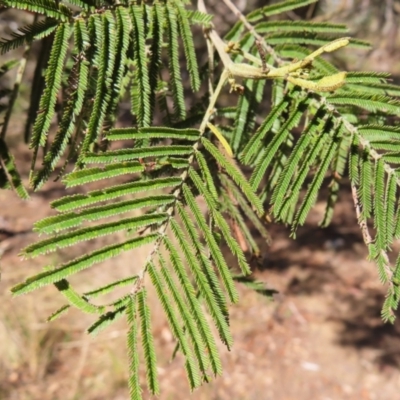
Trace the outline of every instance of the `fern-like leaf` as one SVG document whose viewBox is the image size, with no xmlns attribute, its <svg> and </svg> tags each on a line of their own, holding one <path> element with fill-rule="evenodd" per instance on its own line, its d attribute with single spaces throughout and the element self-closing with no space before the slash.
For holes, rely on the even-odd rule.
<svg viewBox="0 0 400 400">
<path fill-rule="evenodd" d="M 327 23 L 322 23 L 307 21 L 303 21 L 299 20 L 297 21 L 272 21 L 262 22 L 255 25 L 255 29 L 258 33 L 263 34 L 271 32 L 282 31 L 293 31 L 308 32 L 331 33 L 344 33 L 348 32 L 348 28 L 344 25 L 335 24 Z"/>
<path fill-rule="evenodd" d="M 175 272 L 178 277 L 187 300 L 190 305 L 191 311 L 195 316 L 198 327 L 204 343 L 207 349 L 212 370 L 215 375 L 220 375 L 222 372 L 222 368 L 216 344 L 207 321 L 200 307 L 200 304 L 195 295 L 195 292 L 193 286 L 190 282 L 178 253 L 168 238 L 164 237 L 164 244 L 170 255 L 171 262 Z M 163 269 L 164 279 L 167 270 Z"/>
<path fill-rule="evenodd" d="M 133 25 L 133 33 L 135 49 L 134 57 L 135 67 L 135 79 L 131 94 L 132 98 L 132 110 L 136 116 L 140 127 L 145 127 L 150 125 L 151 121 L 150 92 L 149 73 L 148 69 L 145 45 L 145 36 L 143 8 L 137 5 L 132 5 L 130 9 L 131 13 L 131 18 Z"/>
<path fill-rule="evenodd" d="M 399 115 L 400 111 L 400 101 L 387 96 L 382 96 L 377 95 L 373 96 L 365 94 L 361 95 L 358 93 L 353 95 L 349 94 L 345 94 L 336 94 L 329 96 L 328 101 L 333 104 L 338 105 L 347 105 L 359 107 L 372 112 L 381 112 L 386 113 L 390 115 Z"/>
<path fill-rule="evenodd" d="M 263 207 L 260 200 L 254 192 L 254 189 L 250 185 L 239 169 L 235 164 L 234 161 L 228 160 L 209 140 L 204 137 L 200 140 L 206 149 L 225 170 L 228 176 L 230 176 L 235 183 L 240 187 L 244 194 L 252 205 L 254 206 L 258 214 L 261 215 L 264 213 Z"/>
<path fill-rule="evenodd" d="M 177 307 L 193 346 L 195 355 L 202 375 L 202 379 L 206 379 L 209 360 L 206 350 L 207 342 L 207 334 L 201 324 L 205 323 L 204 317 L 201 310 L 198 305 L 198 301 L 189 286 L 185 289 L 185 294 L 188 300 L 188 306 L 185 302 L 173 279 L 172 278 L 170 272 L 166 269 L 165 262 L 161 256 L 160 258 L 161 272 L 162 277 L 172 296 Z"/>
<path fill-rule="evenodd" d="M 128 381 L 130 392 L 130 398 L 133 400 L 141 400 L 142 398 L 141 394 L 142 390 L 140 385 L 139 376 L 139 368 L 138 343 L 137 314 L 137 295 L 135 296 L 130 296 L 129 301 L 126 308 L 127 320 L 129 327 L 127 335 L 127 343 L 129 362 L 129 377 Z"/>
<path fill-rule="evenodd" d="M 102 262 L 110 258 L 115 257 L 124 252 L 152 242 L 157 239 L 158 235 L 156 234 L 149 234 L 149 235 L 128 240 L 124 242 L 107 246 L 66 263 L 55 269 L 51 269 L 36 275 L 28 279 L 23 283 L 17 285 L 12 288 L 12 293 L 16 295 L 27 293 L 43 286 L 57 282 L 84 269 L 88 268 L 97 263 Z"/>
<path fill-rule="evenodd" d="M 265 172 L 276 153 L 280 146 L 285 140 L 289 134 L 292 128 L 296 127 L 300 121 L 300 119 L 307 107 L 307 102 L 303 101 L 297 106 L 295 110 L 287 120 L 280 130 L 274 137 L 263 153 L 262 159 L 258 164 L 252 176 L 250 181 L 253 189 L 254 190 L 258 187 Z"/>
<path fill-rule="evenodd" d="M 183 330 L 180 326 L 178 318 L 172 306 L 170 300 L 166 295 L 163 283 L 154 265 L 149 263 L 148 270 L 150 278 L 156 290 L 159 299 L 166 315 L 173 334 L 178 341 L 183 354 L 186 358 L 185 362 L 185 366 L 190 386 L 192 390 L 201 384 L 197 367 L 194 360 L 194 356 Z"/>
<path fill-rule="evenodd" d="M 174 109 L 174 118 L 183 120 L 186 116 L 186 112 L 183 87 L 181 77 L 178 42 L 178 22 L 175 9 L 169 1 L 166 6 L 167 25 L 168 29 L 169 43 L 168 41 L 169 67 L 170 78 Z"/>
<path fill-rule="evenodd" d="M 232 302 L 238 302 L 238 295 L 232 279 L 231 274 L 225 260 L 212 232 L 210 230 L 205 219 L 202 214 L 191 192 L 185 184 L 183 188 L 185 199 L 195 218 L 198 225 L 203 233 L 219 272 L 220 273 L 226 289 Z M 182 209 L 178 206 L 181 217 L 186 217 Z"/>
<path fill-rule="evenodd" d="M 142 344 L 144 353 L 144 357 L 146 365 L 146 370 L 147 384 L 150 391 L 153 395 L 159 394 L 159 388 L 157 368 L 157 364 L 154 345 L 153 336 L 151 329 L 150 310 L 146 302 L 147 292 L 144 288 L 137 293 L 138 313 L 140 315 L 141 335 Z"/>
<path fill-rule="evenodd" d="M 25 44 L 28 44 L 35 40 L 41 39 L 49 35 L 54 32 L 58 25 L 57 21 L 50 19 L 46 20 L 38 21 L 30 25 L 20 28 L 19 27 L 19 32 L 12 33 L 12 39 L 2 39 L 0 42 L 0 53 L 4 54 Z"/>
<path fill-rule="evenodd" d="M 124 140 L 155 139 L 176 139 L 192 141 L 197 141 L 199 137 L 200 133 L 197 129 L 179 129 L 163 127 L 152 127 L 148 128 L 143 128 L 139 129 L 131 128 L 122 128 L 112 129 L 107 135 L 107 139 L 111 141 L 118 140 Z"/>
<path fill-rule="evenodd" d="M 70 29 L 68 24 L 60 24 L 57 28 L 45 78 L 46 87 L 41 97 L 39 107 L 39 113 L 36 119 L 33 129 L 33 133 L 30 147 L 34 149 L 32 164 L 32 169 L 33 169 L 38 151 L 40 146 L 42 147 L 45 145 L 46 139 L 55 110 L 56 98 L 61 86 L 62 73 L 68 46 L 68 42 L 70 33 Z"/>
<path fill-rule="evenodd" d="M 2 138 L 0 138 L 0 187 L 14 189 L 18 196 L 23 199 L 28 199 L 29 195 L 23 184 L 21 177 L 16 167 L 14 157 L 10 153 L 6 144 Z"/>
<path fill-rule="evenodd" d="M 285 12 L 294 10 L 294 9 L 308 5 L 316 2 L 318 0 L 290 0 L 286 1 L 282 1 L 275 4 L 265 6 L 261 8 L 254 11 L 247 15 L 247 20 L 250 22 L 255 22 L 264 17 L 268 17 L 273 15 L 280 14 Z"/>
<path fill-rule="evenodd" d="M 148 181 L 144 181 L 140 180 L 124 184 L 108 187 L 108 189 L 91 191 L 86 195 L 76 195 L 66 196 L 58 200 L 53 201 L 51 204 L 54 209 L 61 211 L 69 211 L 74 209 L 88 206 L 99 202 L 111 200 L 123 196 L 149 190 L 154 190 L 177 186 L 181 183 L 181 179 L 172 177 L 160 178 Z"/>
<path fill-rule="evenodd" d="M 43 162 L 43 169 L 32 178 L 32 187 L 37 190 L 49 177 L 66 148 L 68 142 L 71 137 L 76 126 L 76 119 L 82 111 L 84 100 L 88 85 L 89 73 L 89 68 L 85 59 L 85 52 L 89 43 L 88 33 L 84 22 L 78 20 L 75 24 L 75 39 L 76 45 L 81 51 L 71 71 L 69 79 L 69 83 L 71 90 L 65 107 L 63 113 L 59 128 L 47 154 L 46 155 Z"/>
<path fill-rule="evenodd" d="M 18 9 L 41 14 L 59 21 L 65 22 L 71 17 L 71 13 L 69 9 L 63 5 L 54 0 L 17 0 L 19 1 L 11 0 L 0 0 L 0 6 Z"/>
<path fill-rule="evenodd" d="M 53 238 L 44 240 L 29 246 L 24 249 L 23 255 L 26 257 L 35 257 L 41 254 L 45 254 L 56 251 L 58 249 L 71 246 L 86 240 L 92 240 L 99 237 L 112 234 L 122 230 L 131 230 L 155 224 L 155 225 L 160 224 L 165 221 L 168 215 L 161 213 L 154 215 L 150 214 L 131 218 L 126 218 L 120 221 L 103 224 L 97 226 L 79 229 L 65 234 L 59 235 Z"/>
<path fill-rule="evenodd" d="M 176 7 L 177 12 L 178 24 L 179 31 L 184 45 L 184 50 L 189 73 L 190 75 L 191 86 L 193 91 L 198 91 L 200 87 L 200 79 L 199 75 L 197 61 L 194 46 L 193 38 L 188 20 L 185 9 L 182 4 L 180 0 L 175 0 L 174 3 Z"/>
<path fill-rule="evenodd" d="M 98 68 L 97 82 L 93 106 L 86 134 L 82 146 L 81 153 L 84 154 L 91 148 L 100 135 L 108 106 L 109 107 L 112 90 L 111 86 L 116 56 L 116 52 L 121 50 L 115 47 L 117 42 L 115 37 L 115 33 L 116 26 L 114 18 L 111 12 L 107 10 L 104 14 L 92 16 L 96 38 L 95 42 L 96 50 L 94 62 Z"/>
<path fill-rule="evenodd" d="M 227 322 L 226 313 L 226 305 L 224 297 L 220 289 L 218 284 L 213 275 L 209 275 L 212 281 L 207 282 L 206 276 L 199 267 L 198 263 L 190 249 L 185 242 L 185 237 L 178 224 L 172 221 L 172 229 L 182 251 L 198 286 L 200 292 L 205 299 L 208 308 L 220 335 L 222 341 L 227 345 L 228 349 L 231 348 L 233 340 L 232 339 Z M 204 264 L 206 268 L 209 266 Z M 201 253 L 199 255 L 201 258 Z"/>
</svg>

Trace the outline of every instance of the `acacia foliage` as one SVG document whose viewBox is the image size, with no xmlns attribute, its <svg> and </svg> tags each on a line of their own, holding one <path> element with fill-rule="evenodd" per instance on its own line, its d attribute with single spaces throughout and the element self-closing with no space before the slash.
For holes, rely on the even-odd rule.
<svg viewBox="0 0 400 400">
<path fill-rule="evenodd" d="M 19 69 L 14 87 L 0 93 L 4 118 L 0 142 L 0 183 L 2 188 L 14 188 L 21 197 L 28 197 L 5 141 L 8 124 L 32 41 L 41 41 L 25 134 L 33 153 L 29 185 L 38 191 L 59 167 L 66 187 L 87 187 L 86 193 L 63 196 L 50 204 L 59 214 L 37 222 L 33 229 L 49 237 L 24 248 L 23 256 L 34 257 L 109 235 L 112 243 L 84 253 L 60 265 L 52 265 L 11 289 L 16 296 L 53 283 L 68 303 L 50 316 L 52 321 L 73 307 L 97 317 L 87 331 L 95 334 L 120 317 L 127 317 L 131 399 L 141 399 L 138 349 L 140 336 L 149 392 L 159 394 L 159 388 L 147 290 L 151 283 L 154 287 L 180 351 L 185 356 L 185 367 L 191 390 L 222 372 L 216 337 L 230 349 L 233 343 L 229 327 L 229 304 L 239 300 L 235 281 L 246 283 L 262 294 L 270 294 L 250 279 L 249 259 L 261 254 L 248 221 L 266 238 L 265 211 L 294 229 L 303 224 L 324 186 L 329 190 L 322 227 L 330 224 L 343 177 L 350 179 L 357 217 L 371 258 L 376 261 L 382 281 L 389 287 L 382 313 L 383 320 L 393 322 L 399 301 L 400 258 L 391 266 L 389 257 L 391 242 L 400 237 L 399 169 L 400 129 L 393 117 L 400 114 L 399 87 L 390 83 L 387 74 L 371 72 L 347 72 L 345 85 L 328 92 L 309 91 L 284 79 L 245 79 L 235 107 L 218 107 L 210 112 L 207 95 L 189 109 L 188 102 L 202 86 L 215 87 L 213 53 L 209 53 L 210 63 L 199 69 L 192 27 L 199 24 L 206 34 L 212 27 L 212 15 L 190 9 L 183 0 L 152 1 L 48 0 L 0 0 L 0 7 L 34 12 L 34 22 L 1 41 L 0 49 L 3 54 L 25 45 L 25 53 L 19 60 L 3 62 L 0 75 L 15 67 Z M 315 0 L 290 0 L 263 7 L 247 15 L 246 24 L 240 20 L 225 37 L 240 50 L 230 56 L 235 63 L 243 61 L 244 56 L 265 57 L 265 63 L 276 67 L 311 54 L 310 46 L 323 46 L 348 32 L 344 25 L 303 21 L 275 21 L 269 17 L 313 3 Z M 80 294 L 69 281 L 81 271 L 138 248 L 149 251 L 145 263 L 127 269 L 125 278 Z M 334 64 L 318 56 L 306 70 L 298 71 L 300 78 L 314 83 L 339 72 Z M 115 128 L 119 104 L 129 101 L 132 120 L 130 126 Z M 240 274 L 229 268 L 220 243 L 227 245 L 237 262 Z M 117 289 L 123 294 L 111 303 L 101 302 L 101 297 Z M 188 82 L 183 77 L 180 58 L 185 55 Z M 205 200 L 207 215 L 199 208 L 198 196 Z M 75 171 L 64 175 L 64 167 L 70 161 Z M 362 41 L 351 40 L 351 47 L 367 47 Z M 244 165 L 252 171 L 249 178 L 240 171 Z M 269 46 L 260 53 L 260 39 Z M 269 112 L 259 104 L 269 102 Z M 101 189 L 89 189 L 94 182 Z M 51 132 L 55 121 L 57 132 Z M 127 232 L 125 239 L 118 233 Z"/>
</svg>

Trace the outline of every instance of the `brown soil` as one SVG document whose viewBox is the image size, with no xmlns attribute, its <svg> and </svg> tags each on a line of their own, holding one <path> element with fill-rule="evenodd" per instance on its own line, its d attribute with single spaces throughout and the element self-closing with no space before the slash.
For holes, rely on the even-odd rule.
<svg viewBox="0 0 400 400">
<path fill-rule="evenodd" d="M 273 302 L 240 286 L 240 304 L 231 307 L 231 322 L 235 345 L 230 353 L 220 346 L 224 375 L 190 394 L 180 356 L 169 362 L 175 345 L 158 302 L 153 295 L 151 306 L 159 366 L 162 399 L 259 400 L 391 400 L 400 398 L 400 321 L 393 326 L 381 322 L 380 313 L 386 289 L 379 283 L 375 265 L 366 260 L 367 253 L 357 226 L 352 202 L 348 190 L 344 188 L 332 226 L 323 230 L 316 227 L 323 213 L 323 204 L 318 204 L 306 226 L 299 230 L 296 242 L 288 238 L 290 232 L 282 227 L 270 226 L 273 241 L 270 247 L 262 245 L 264 253 L 263 266 L 254 274 L 269 287 L 279 291 Z M 128 400 L 125 342 L 126 325 L 121 321 L 93 339 L 84 330 L 93 322 L 93 318 L 73 311 L 53 323 L 45 323 L 46 317 L 63 304 L 63 300 L 53 287 L 48 287 L 26 296 L 11 298 L 9 287 L 38 272 L 42 266 L 62 260 L 65 254 L 21 262 L 18 252 L 36 238 L 31 232 L 32 224 L 39 219 L 51 214 L 48 202 L 65 194 L 61 184 L 50 184 L 28 202 L 19 201 L 10 191 L 0 191 L 0 254 L 2 285 L 0 296 L 0 400 Z M 122 276 L 123 270 L 132 260 L 129 254 L 112 263 L 80 274 L 79 289 L 86 290 Z M 378 51 L 379 39 L 368 63 L 356 53 L 353 68 L 398 71 L 398 58 Z M 29 162 L 30 155 L 25 151 L 17 153 L 20 166 Z"/>
<path fill-rule="evenodd" d="M 318 204 L 305 227 L 300 229 L 296 241 L 288 238 L 289 232 L 284 227 L 271 226 L 269 231 L 274 239 L 270 247 L 263 245 L 264 257 L 262 268 L 256 271 L 256 277 L 280 292 L 273 301 L 240 287 L 241 302 L 231 308 L 231 322 L 235 343 L 230 353 L 221 346 L 224 375 L 194 392 L 191 399 L 272 399 L 276 400 L 335 399 L 397 399 L 400 387 L 400 335 L 400 324 L 384 325 L 379 317 L 385 291 L 379 282 L 375 266 L 366 260 L 366 252 L 355 218 L 351 200 L 345 187 L 331 227 L 323 230 L 316 226 L 323 213 L 323 204 Z M 74 311 L 50 324 L 44 322 L 47 316 L 62 304 L 62 299 L 52 287 L 42 289 L 34 294 L 12 299 L 8 287 L 39 271 L 41 266 L 59 261 L 62 256 L 22 262 L 17 253 L 36 236 L 29 231 L 34 221 L 51 213 L 47 202 L 63 194 L 61 185 L 53 184 L 49 189 L 33 196 L 30 202 L 19 202 L 11 192 L 0 191 L 1 212 L 0 221 L 0 248 L 2 252 L 2 281 L 0 328 L 0 398 L 9 400 L 104 399 L 120 400 L 129 398 L 125 385 L 126 375 L 125 326 L 121 321 L 95 338 L 88 337 L 84 331 L 94 319 Z M 162 392 L 161 399 L 186 399 L 190 396 L 180 357 L 169 362 L 175 344 L 164 320 L 159 302 L 152 297 L 153 324 L 158 352 L 159 372 Z M 80 275 L 80 288 L 86 289 L 118 277 L 131 258 L 128 254 L 114 263 Z"/>
</svg>

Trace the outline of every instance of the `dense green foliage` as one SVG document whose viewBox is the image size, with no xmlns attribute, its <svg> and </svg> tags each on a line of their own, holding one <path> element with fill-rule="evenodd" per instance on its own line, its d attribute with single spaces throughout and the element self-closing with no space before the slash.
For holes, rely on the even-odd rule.
<svg viewBox="0 0 400 400">
<path fill-rule="evenodd" d="M 393 322 L 400 298 L 400 257 L 393 267 L 388 260 L 393 240 L 400 237 L 400 204 L 398 198 L 400 179 L 400 129 L 391 116 L 400 115 L 400 88 L 388 82 L 388 74 L 369 72 L 341 72 L 321 55 L 343 47 L 368 47 L 361 41 L 345 39 L 346 27 L 328 23 L 276 20 L 269 17 L 316 2 L 312 0 L 291 0 L 262 7 L 239 21 L 226 36 L 226 54 L 220 51 L 210 15 L 206 14 L 202 0 L 196 12 L 185 0 L 128 1 L 76 0 L 0 0 L 0 7 L 34 12 L 34 21 L 0 42 L 2 55 L 24 45 L 26 50 L 20 59 L 1 63 L 0 76 L 18 68 L 14 86 L 0 92 L 0 110 L 4 115 L 0 140 L 0 187 L 15 190 L 20 197 L 28 197 L 6 143 L 7 128 L 33 41 L 40 40 L 25 135 L 33 154 L 29 185 L 38 191 L 60 166 L 62 175 L 66 164 L 74 164 L 74 171 L 63 176 L 66 187 L 88 187 L 84 194 L 71 194 L 50 203 L 59 214 L 37 222 L 34 230 L 50 236 L 24 249 L 24 257 L 34 257 L 111 234 L 109 244 L 58 265 L 51 265 L 11 290 L 16 296 L 53 283 L 68 302 L 48 319 L 56 319 L 72 306 L 98 317 L 88 331 L 95 334 L 122 316 L 127 318 L 131 399 L 140 399 L 138 340 L 140 335 L 149 392 L 159 394 L 147 285 L 153 285 L 183 357 L 191 390 L 222 372 L 215 334 L 230 349 L 233 343 L 229 327 L 228 304 L 239 300 L 235 282 L 246 283 L 262 294 L 269 293 L 250 279 L 249 259 L 260 254 L 249 223 L 267 239 L 266 215 L 291 226 L 295 236 L 296 228 L 304 223 L 323 186 L 329 190 L 322 227 L 330 223 L 342 178 L 349 177 L 358 221 L 371 258 L 377 263 L 381 280 L 389 287 L 382 313 L 383 320 Z M 128 251 L 141 248 L 148 252 L 144 264 L 127 267 L 125 279 L 79 294 L 67 280 L 81 271 Z M 239 83 L 228 73 L 235 107 L 215 106 L 225 82 L 227 56 L 235 63 L 245 63 Z M 194 24 L 219 51 L 216 58 L 210 44 L 207 64 L 199 68 L 192 31 Z M 132 120 L 130 126 L 115 128 L 120 104 L 129 102 Z M 117 288 L 125 293 L 111 304 L 95 301 Z M 237 261 L 238 269 L 229 268 L 220 244 L 224 243 Z M 244 165 L 252 173 L 246 177 L 241 170 Z M 203 197 L 206 214 L 196 199 Z M 183 54 L 188 74 L 181 69 Z M 219 57 L 223 61 L 224 73 L 218 67 Z M 200 89 L 209 91 L 202 96 L 196 94 Z M 127 232 L 124 241 L 118 233 Z M 57 130 L 51 128 L 56 120 Z"/>
</svg>

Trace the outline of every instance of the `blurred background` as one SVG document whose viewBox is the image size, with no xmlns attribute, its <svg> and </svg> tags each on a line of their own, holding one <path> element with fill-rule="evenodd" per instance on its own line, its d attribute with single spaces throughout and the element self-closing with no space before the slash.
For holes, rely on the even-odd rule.
<svg viewBox="0 0 400 400">
<path fill-rule="evenodd" d="M 231 308 L 231 322 L 235 344 L 231 353 L 221 346 L 224 375 L 190 394 L 185 376 L 181 356 L 171 361 L 175 344 L 157 300 L 152 301 L 153 325 L 156 341 L 162 399 L 202 399 L 329 400 L 344 399 L 387 400 L 398 399 L 400 391 L 400 321 L 393 325 L 383 325 L 379 313 L 386 292 L 379 281 L 375 266 L 366 259 L 367 253 L 357 224 L 349 188 L 344 182 L 332 225 L 324 230 L 317 227 L 324 211 L 324 202 L 318 203 L 306 225 L 299 230 L 296 241 L 289 239 L 289 229 L 270 224 L 271 244 L 259 242 L 263 252 L 263 261 L 254 274 L 270 288 L 279 292 L 272 301 L 240 286 L 240 304 Z M 64 303 L 53 287 L 47 287 L 31 295 L 11 299 L 9 287 L 39 271 L 43 265 L 62 261 L 66 253 L 60 252 L 45 259 L 22 261 L 18 255 L 22 247 L 36 239 L 31 230 L 34 221 L 52 214 L 48 203 L 64 194 L 64 187 L 58 182 L 48 184 L 28 202 L 23 202 L 9 191 L 0 191 L 0 257 L 2 278 L 0 296 L 0 399 L 15 400 L 104 400 L 128 400 L 125 341 L 126 326 L 122 320 L 94 338 L 87 336 L 85 330 L 92 322 L 92 318 L 74 311 L 52 323 L 46 323 L 46 317 Z M 343 69 L 386 71 L 392 73 L 394 83 L 400 80 L 400 0 L 323 0 L 285 15 L 289 19 L 303 19 L 347 23 L 351 35 L 372 42 L 370 51 L 342 51 L 337 61 Z M 30 154 L 23 142 L 23 112 L 27 108 L 30 88 L 28 78 L 22 86 L 22 98 L 17 105 L 7 138 L 25 179 L 28 173 Z M 85 272 L 80 274 L 82 290 L 122 277 L 124 266 L 133 262 L 131 254 L 127 254 L 96 270 L 96 274 Z M 214 23 L 221 35 L 228 31 L 235 19 L 221 1 L 207 0 L 209 13 L 216 13 Z M 7 35 L 31 20 L 31 15 L 7 11 L 0 14 L 0 29 Z M 236 0 L 235 4 L 244 12 L 274 1 Z M 400 243 L 395 243 L 394 250 L 400 251 Z M 32 74 L 33 67 L 28 66 L 27 75 Z M 140 262 L 140 254 L 133 261 Z"/>
</svg>

